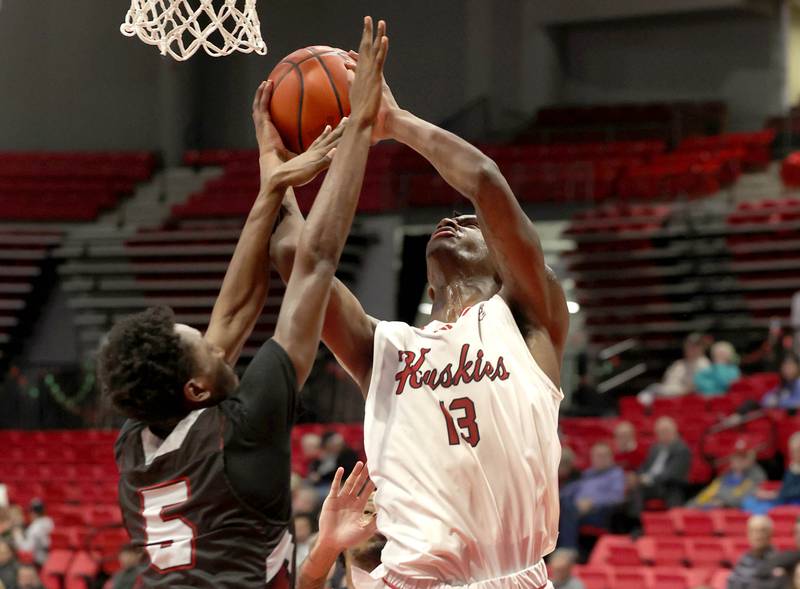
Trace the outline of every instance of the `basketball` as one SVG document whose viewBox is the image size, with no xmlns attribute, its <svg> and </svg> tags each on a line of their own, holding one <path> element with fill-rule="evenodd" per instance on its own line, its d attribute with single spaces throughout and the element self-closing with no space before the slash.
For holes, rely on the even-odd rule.
<svg viewBox="0 0 800 589">
<path fill-rule="evenodd" d="M 267 78 L 275 83 L 270 106 L 270 115 L 287 148 L 296 153 L 304 152 L 328 124 L 334 127 L 350 112 L 349 91 L 345 63 L 352 60 L 345 51 L 327 46 L 312 46 L 295 51 L 280 61 Z"/>
</svg>

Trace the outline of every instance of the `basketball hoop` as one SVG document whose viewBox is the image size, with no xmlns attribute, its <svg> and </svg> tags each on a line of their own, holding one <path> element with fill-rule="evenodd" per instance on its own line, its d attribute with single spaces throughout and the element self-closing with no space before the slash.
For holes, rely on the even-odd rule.
<svg viewBox="0 0 800 589">
<path fill-rule="evenodd" d="M 266 54 L 267 49 L 260 33 L 260 24 L 256 8 L 256 0 L 217 0 L 218 8 L 214 7 L 214 0 L 131 0 L 131 6 L 120 29 L 125 36 L 137 36 L 145 43 L 157 46 L 163 55 L 169 55 L 180 61 L 186 60 L 202 47 L 209 55 L 216 57 L 228 55 L 235 52 Z M 243 4 L 241 10 L 237 5 Z"/>
</svg>

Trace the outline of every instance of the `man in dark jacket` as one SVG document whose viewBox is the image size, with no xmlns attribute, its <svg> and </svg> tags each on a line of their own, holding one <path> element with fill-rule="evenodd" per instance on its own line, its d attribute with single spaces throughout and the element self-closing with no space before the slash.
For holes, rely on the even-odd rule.
<svg viewBox="0 0 800 589">
<path fill-rule="evenodd" d="M 767 516 L 757 515 L 748 519 L 747 532 L 750 550 L 743 555 L 736 564 L 728 578 L 727 589 L 776 589 L 780 586 L 780 580 L 775 578 L 767 565 L 775 557 L 776 552 L 772 545 L 773 523 Z"/>
<path fill-rule="evenodd" d="M 691 453 L 688 447 L 680 437 L 675 421 L 669 417 L 661 417 L 656 421 L 655 428 L 656 443 L 650 448 L 647 458 L 639 471 L 637 480 L 643 501 L 651 499 L 661 499 L 670 507 L 683 505 L 691 462 Z"/>
</svg>

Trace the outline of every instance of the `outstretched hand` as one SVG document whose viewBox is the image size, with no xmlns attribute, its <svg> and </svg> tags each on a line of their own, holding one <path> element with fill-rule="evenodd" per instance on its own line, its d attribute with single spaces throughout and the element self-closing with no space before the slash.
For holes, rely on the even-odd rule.
<svg viewBox="0 0 800 589">
<path fill-rule="evenodd" d="M 321 172 L 329 167 L 339 142 L 346 127 L 348 119 L 344 118 L 334 130 L 328 125 L 306 151 L 299 155 L 293 157 L 278 167 L 273 173 L 274 182 L 284 188 L 304 185 L 311 181 Z"/>
<path fill-rule="evenodd" d="M 360 124 L 374 125 L 380 109 L 382 93 L 383 75 L 383 68 L 388 50 L 388 38 L 385 34 L 386 30 L 386 23 L 380 20 L 377 27 L 377 33 L 373 36 L 373 22 L 371 17 L 365 17 L 363 31 L 359 51 L 359 57 L 355 70 L 355 75 L 350 90 L 351 117 Z"/>
<path fill-rule="evenodd" d="M 390 139 L 391 135 L 387 126 L 387 120 L 396 112 L 401 110 L 392 92 L 383 75 L 382 80 L 382 94 L 381 103 L 373 130 L 372 140 L 373 144 L 386 139 Z M 359 53 L 350 49 L 348 55 L 352 61 L 345 62 L 345 67 L 349 73 L 349 80 L 352 85 L 359 58 Z"/>
<path fill-rule="evenodd" d="M 277 130 L 271 120 L 269 107 L 274 87 L 274 83 L 271 79 L 260 83 L 255 94 L 252 109 L 252 114 L 260 156 L 272 154 L 276 155 L 284 162 L 292 156 L 285 146 Z"/>
<path fill-rule="evenodd" d="M 362 462 L 358 462 L 342 488 L 341 483 L 344 472 L 343 467 L 337 470 L 328 496 L 323 504 L 320 516 L 318 542 L 331 547 L 340 552 L 359 544 L 375 534 L 377 530 L 375 515 L 365 515 L 365 508 L 375 487 L 369 479 L 368 469 Z"/>
</svg>

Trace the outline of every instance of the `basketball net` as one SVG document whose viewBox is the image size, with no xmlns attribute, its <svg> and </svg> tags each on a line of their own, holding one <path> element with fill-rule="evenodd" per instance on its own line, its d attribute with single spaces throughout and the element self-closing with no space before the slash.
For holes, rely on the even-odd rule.
<svg viewBox="0 0 800 589">
<path fill-rule="evenodd" d="M 158 47 L 162 55 L 169 55 L 180 61 L 188 59 L 201 47 L 210 55 L 216 57 L 228 55 L 235 51 L 250 53 L 266 54 L 267 49 L 260 33 L 260 24 L 256 9 L 256 0 L 231 0 L 217 1 L 219 8 L 214 8 L 214 0 L 131 0 L 131 6 L 120 29 L 125 36 L 138 36 L 141 41 Z M 238 4 L 244 4 L 240 10 Z"/>
</svg>

